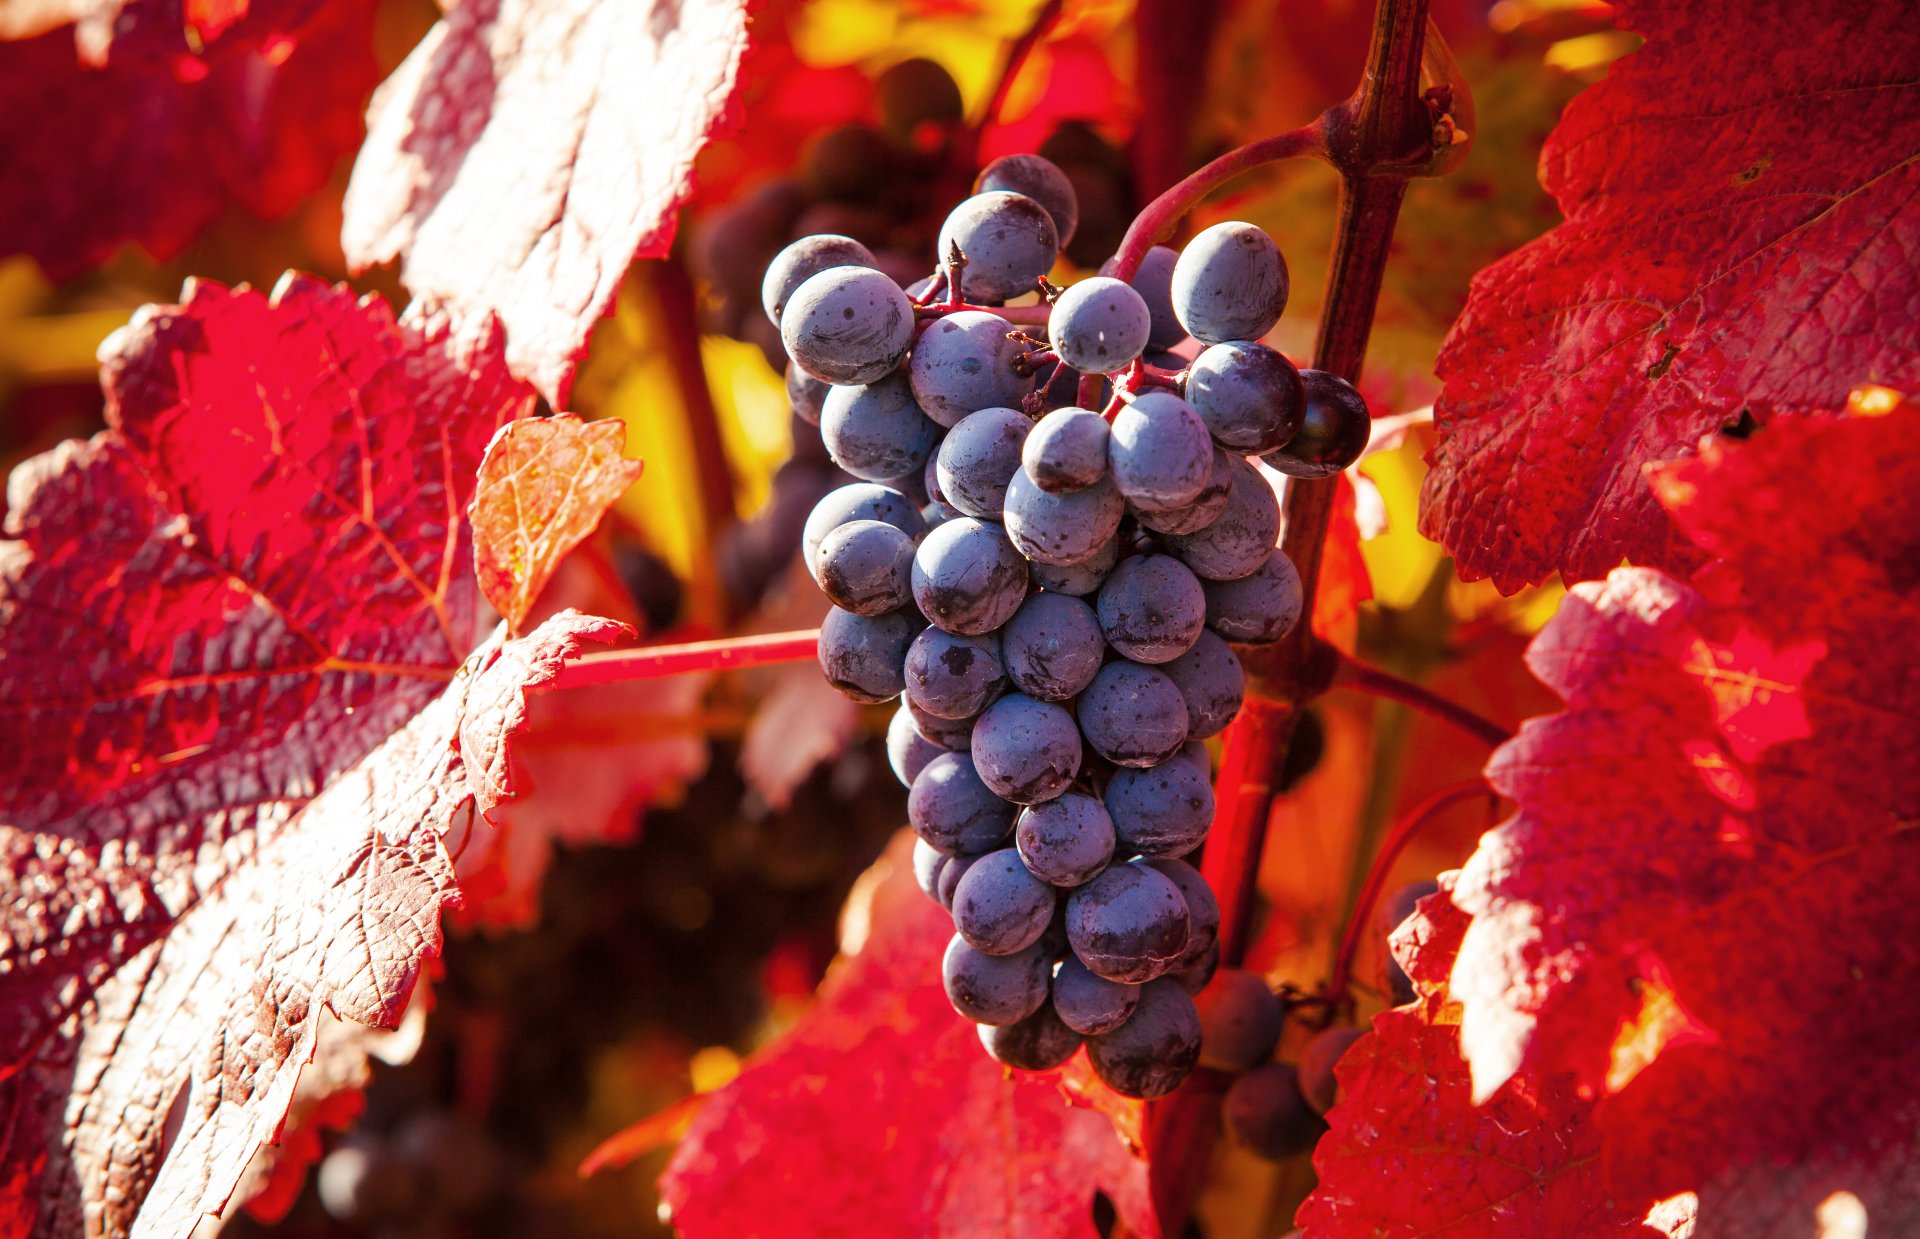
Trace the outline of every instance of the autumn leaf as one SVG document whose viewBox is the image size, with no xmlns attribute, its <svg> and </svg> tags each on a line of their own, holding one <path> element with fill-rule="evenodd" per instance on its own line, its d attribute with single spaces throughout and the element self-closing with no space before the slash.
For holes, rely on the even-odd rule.
<svg viewBox="0 0 1920 1239">
<path fill-rule="evenodd" d="M 1542 177 L 1568 222 L 1483 272 L 1437 363 L 1446 387 L 1435 408 L 1440 435 L 1423 501 L 1423 531 L 1447 545 L 1467 580 L 1490 576 L 1504 593 L 1561 571 L 1569 580 L 1599 578 L 1623 559 L 1684 573 L 1702 560 L 1642 486 L 1640 467 L 1688 451 L 1703 434 L 1741 422 L 1830 412 L 1861 382 L 1920 390 L 1920 280 L 1913 258 L 1920 241 L 1920 89 L 1920 26 L 1906 9 L 1863 1 L 1763 9 L 1722 0 L 1677 7 L 1630 0 L 1617 6 L 1620 23 L 1647 36 L 1647 44 L 1571 104 L 1542 155 Z"/>
<path fill-rule="evenodd" d="M 1812 1233 L 1816 1214 L 1845 1192 L 1878 1232 L 1905 1233 L 1920 1225 L 1920 1181 L 1910 1161 L 1920 1110 L 1909 1081 L 1920 919 L 1907 877 L 1920 859 L 1920 705 L 1911 651 L 1920 613 L 1920 409 L 1873 390 L 1854 403 L 1860 416 L 1779 421 L 1743 444 L 1708 439 L 1698 455 L 1652 472 L 1658 503 L 1709 564 L 1685 581 L 1653 569 L 1625 568 L 1574 590 L 1528 652 L 1531 668 L 1568 703 L 1561 713 L 1532 721 L 1490 761 L 1489 778 L 1520 810 L 1482 840 L 1453 897 L 1473 917 L 1450 977 L 1476 1096 L 1565 1074 L 1598 1105 L 1614 1188 L 1632 1197 L 1697 1193 L 1702 1237 Z"/>
<path fill-rule="evenodd" d="M 549 681 L 584 642 L 611 640 L 622 626 L 565 611 L 522 640 L 482 639 L 464 509 L 483 447 L 498 425 L 530 408 L 533 394 L 506 374 L 497 331 L 458 336 L 439 320 L 400 324 L 382 301 L 289 275 L 271 296 L 195 281 L 177 306 L 148 307 L 101 349 L 110 429 L 27 461 L 14 472 L 0 568 L 0 790 L 0 1113 L 0 1235 L 185 1235 L 224 1207 L 255 1150 L 277 1136 L 326 1017 L 393 1027 L 440 940 L 439 912 L 458 897 L 445 841 L 514 794 L 507 746 L 525 721 L 527 688 Z"/>
<path fill-rule="evenodd" d="M 344 248 L 356 269 L 399 259 L 404 281 L 415 296 L 464 318 L 494 313 L 506 324 L 509 364 L 560 408 L 593 324 L 605 313 L 631 260 L 668 252 L 679 206 L 690 196 L 692 163 L 707 140 L 736 121 L 733 104 L 737 67 L 746 43 L 746 5 L 737 0 L 697 3 L 604 4 L 591 1 L 474 0 L 456 5 L 375 95 L 369 127 L 345 200 Z"/>
<path fill-rule="evenodd" d="M 1095 1235 L 1091 1205 L 1095 1189 L 1106 1191 L 1136 1227 L 1146 1226 L 1145 1169 L 1125 1148 L 1104 1116 L 1065 1101 L 1054 1073 L 1010 1073 L 984 1054 L 975 1027 L 954 1012 L 940 982 L 940 958 L 952 933 L 951 919 L 916 887 L 909 859 L 911 837 L 904 832 L 857 888 L 846 913 L 845 953 L 801 1023 L 704 1104 L 660 1185 L 675 1227 L 686 1236 L 912 1236 Z"/>
<path fill-rule="evenodd" d="M 26 40 L 0 43 L 0 184 L 0 255 L 29 254 L 57 281 L 104 262 L 121 245 L 135 243 L 160 260 L 174 257 L 231 204 L 268 219 L 286 214 L 320 187 L 363 134 L 362 109 L 379 76 L 372 53 L 373 4 L 351 2 L 318 6 L 307 21 L 299 0 L 281 0 L 197 55 L 168 47 L 164 56 L 142 46 L 140 31 L 162 31 L 181 38 L 178 5 L 132 4 L 146 24 L 114 29 L 110 63 L 83 65 L 73 30 L 62 27 Z M 87 6 L 102 22 L 111 6 Z M 161 19 L 163 7 L 174 10 L 171 28 Z"/>
</svg>

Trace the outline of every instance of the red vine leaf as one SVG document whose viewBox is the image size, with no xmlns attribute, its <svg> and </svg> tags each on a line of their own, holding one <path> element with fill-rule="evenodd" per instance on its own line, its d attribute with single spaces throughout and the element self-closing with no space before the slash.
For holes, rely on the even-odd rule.
<svg viewBox="0 0 1920 1239">
<path fill-rule="evenodd" d="M 659 1186 L 678 1232 L 694 1238 L 776 1232 L 784 1236 L 1095 1235 L 1091 1205 L 1096 1189 L 1106 1191 L 1136 1228 L 1150 1225 L 1144 1170 L 1101 1114 L 1068 1104 L 1055 1073 L 1011 1074 L 984 1054 L 974 1027 L 953 1012 L 940 982 L 940 958 L 952 933 L 951 919 L 917 889 L 909 861 L 911 837 L 904 834 L 856 888 L 845 917 L 847 954 L 830 974 L 809 1014 L 730 1085 L 708 1097 Z"/>
<path fill-rule="evenodd" d="M 592 532 L 608 509 L 642 473 L 642 462 L 624 459 L 625 425 L 616 420 L 587 423 L 570 414 L 546 419 L 527 419 L 506 424 L 488 446 L 469 511 L 475 545 L 475 567 L 482 592 L 516 634 L 561 559 Z"/>
<path fill-rule="evenodd" d="M 345 2 L 323 5 L 303 22 L 300 0 L 284 0 L 247 19 L 202 53 L 144 47 L 147 37 L 181 39 L 179 6 L 142 3 L 134 6 L 151 21 L 114 33 L 112 62 L 101 67 L 84 66 L 76 54 L 74 31 L 64 28 L 0 47 L 0 212 L 0 256 L 22 252 L 35 258 L 53 279 L 64 279 L 93 267 L 131 241 L 163 261 L 179 253 L 224 210 L 235 204 L 267 219 L 286 214 L 322 185 L 363 134 L 362 107 L 379 77 L 372 50 L 373 4 Z M 174 10 L 171 26 L 157 18 L 162 6 Z"/>
<path fill-rule="evenodd" d="M 1437 362 L 1446 387 L 1434 410 L 1440 435 L 1423 495 L 1423 531 L 1447 545 L 1465 578 L 1490 577 L 1506 593 L 1560 571 L 1570 580 L 1599 578 L 1623 559 L 1683 572 L 1701 562 L 1640 482 L 1641 466 L 1687 452 L 1701 436 L 1749 415 L 1756 421 L 1833 411 L 1859 382 L 1920 390 L 1920 153 L 1920 26 L 1904 8 L 1860 0 L 1768 10 L 1721 0 L 1679 7 L 1630 0 L 1617 6 L 1622 25 L 1648 33 L 1648 42 L 1572 103 L 1542 154 L 1542 176 L 1568 221 L 1482 273 Z"/>
<path fill-rule="evenodd" d="M 0 586 L 0 970 L 0 1235 L 185 1234 L 225 1205 L 255 1150 L 277 1136 L 326 1014 L 379 1027 L 396 1024 L 439 937 L 439 911 L 458 896 L 443 838 L 510 793 L 505 749 L 524 717 L 526 688 L 549 680 L 583 642 L 610 640 L 621 626 L 567 611 L 520 641 L 479 641 L 464 508 L 484 443 L 533 396 L 506 373 L 497 332 L 455 337 L 443 322 L 399 325 L 384 302 L 291 276 L 272 295 L 190 282 L 179 306 L 147 308 L 102 347 L 109 430 L 24 462 L 11 477 Z"/>
<path fill-rule="evenodd" d="M 1709 563 L 1686 582 L 1652 569 L 1624 569 L 1575 589 L 1529 651 L 1530 667 L 1568 703 L 1561 713 L 1532 721 L 1490 761 L 1489 779 L 1519 806 L 1517 816 L 1484 838 L 1453 896 L 1472 917 L 1450 978 L 1476 1094 L 1567 1073 L 1598 1106 L 1616 1188 L 1634 1197 L 1698 1193 L 1702 1236 L 1812 1233 L 1816 1213 L 1835 1192 L 1850 1192 L 1876 1232 L 1907 1233 L 1920 1225 L 1920 1174 L 1911 1158 L 1920 1110 L 1910 1083 L 1920 911 L 1908 879 L 1920 857 L 1920 692 L 1911 651 L 1920 623 L 1920 410 L 1876 389 L 1855 403 L 1862 416 L 1781 421 L 1742 445 L 1706 440 L 1698 457 L 1658 468 L 1653 489 L 1664 510 Z"/>
<path fill-rule="evenodd" d="M 399 258 L 405 283 L 416 296 L 464 317 L 495 313 L 507 326 L 509 363 L 560 407 L 593 323 L 605 312 L 630 261 L 668 252 L 679 206 L 690 195 L 692 163 L 708 139 L 733 123 L 736 70 L 746 43 L 746 5 L 739 0 L 605 4 L 587 0 L 465 0 L 453 8 L 381 88 L 371 109 L 369 134 L 346 194 L 343 242 L 348 259 L 359 268 Z"/>
</svg>

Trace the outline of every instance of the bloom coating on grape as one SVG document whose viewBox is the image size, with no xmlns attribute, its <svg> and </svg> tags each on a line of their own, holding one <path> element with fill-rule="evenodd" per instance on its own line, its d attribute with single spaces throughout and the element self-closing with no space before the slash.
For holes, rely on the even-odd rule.
<svg viewBox="0 0 1920 1239">
<path fill-rule="evenodd" d="M 931 321 L 915 342 L 908 366 L 908 379 L 918 401 L 929 417 L 950 429 L 970 414 L 982 409 L 1018 406 L 1033 384 L 1033 376 L 1021 374 L 1015 366 L 1027 347 L 1013 337 L 1013 328 L 1000 316 L 980 311 L 959 311 Z"/>
<path fill-rule="evenodd" d="M 1011 1025 L 980 1025 L 978 1032 L 982 1044 L 991 1057 L 1009 1067 L 1026 1071 L 1050 1070 L 1066 1062 L 1082 1043 L 1082 1036 L 1062 1023 L 1051 1004 L 1044 1003 L 1034 1013 Z"/>
<path fill-rule="evenodd" d="M 1089 744 L 1103 757 L 1120 766 L 1147 767 L 1161 763 L 1178 751 L 1188 738 L 1185 701 L 1171 679 L 1157 669 L 1126 661 L 1108 662 L 1082 694 L 1078 704 L 1079 725 Z"/>
<path fill-rule="evenodd" d="M 938 874 L 935 897 L 944 909 L 950 911 L 959 882 L 981 855 L 952 856 Z"/>
<path fill-rule="evenodd" d="M 1245 341 L 1230 341 L 1210 346 L 1199 355 L 1187 370 L 1185 394 L 1219 445 L 1244 455 L 1270 452 L 1287 444 L 1301 428 L 1307 395 L 1299 372 L 1285 356 L 1261 343 Z"/>
<path fill-rule="evenodd" d="M 833 267 L 810 276 L 792 293 L 782 314 L 781 339 L 793 361 L 814 377 L 833 384 L 867 384 L 895 371 L 913 344 L 914 318 L 912 306 L 901 289 L 882 273 L 867 268 Z"/>
<path fill-rule="evenodd" d="M 1116 864 L 1068 895 L 1067 932 L 1074 953 L 1091 972 L 1111 980 L 1133 983 L 1145 982 L 1170 970 L 1182 956 L 1189 938 L 1189 918 L 1186 904 L 1177 886 L 1161 872 L 1140 865 Z"/>
<path fill-rule="evenodd" d="M 917 541 L 925 532 L 925 521 L 912 502 L 898 490 L 872 483 L 854 483 L 830 491 L 815 504 L 806 521 L 801 539 L 803 563 L 811 565 L 825 536 L 833 529 L 852 521 L 868 519 L 885 521 Z"/>
<path fill-rule="evenodd" d="M 1173 308 L 1171 289 L 1172 275 L 1178 256 L 1176 252 L 1167 246 L 1153 246 L 1143 257 L 1134 276 L 1128 281 L 1142 297 L 1150 310 L 1151 324 L 1147 345 L 1150 350 L 1163 351 L 1172 348 L 1187 337 L 1187 331 L 1181 324 Z M 1110 259 L 1100 267 L 1100 275 L 1112 275 L 1115 260 Z M 1149 363 L 1160 365 L 1164 364 L 1148 356 Z M 1185 362 L 1181 361 L 1171 369 L 1184 368 Z"/>
<path fill-rule="evenodd" d="M 1062 1021 L 1074 1030 L 1086 1035 L 1095 1035 L 1108 1032 L 1124 1023 L 1139 1002 L 1140 987 L 1133 984 L 1109 980 L 1090 971 L 1075 957 L 1070 955 L 1055 969 L 1053 985 L 1053 1004 Z"/>
<path fill-rule="evenodd" d="M 1078 597 L 1094 594 L 1119 560 L 1120 542 L 1117 534 L 1110 537 L 1085 560 L 1073 565 L 1057 566 L 1035 562 L 1030 564 L 1030 573 L 1034 583 L 1046 592 Z"/>
<path fill-rule="evenodd" d="M 916 838 L 912 853 L 912 864 L 917 884 L 929 898 L 939 902 L 938 881 L 940 872 L 952 858 L 934 848 L 924 840 Z"/>
<path fill-rule="evenodd" d="M 1053 222 L 1058 246 L 1065 249 L 1076 230 L 1079 216 L 1078 198 L 1071 181 L 1057 165 L 1039 154 L 1015 153 L 996 158 L 982 169 L 973 186 L 974 192 L 1009 191 L 1031 198 L 1044 208 Z"/>
<path fill-rule="evenodd" d="M 1082 755 L 1081 737 L 1072 715 L 1060 706 L 1014 692 L 990 705 L 976 722 L 972 737 L 974 761 L 982 779 L 998 796 L 1018 804 L 1036 804 L 1056 797 L 1069 786 L 1079 769 Z"/>
<path fill-rule="evenodd" d="M 1173 979 L 1165 978 L 1144 984 L 1135 1013 L 1119 1028 L 1088 1040 L 1088 1060 L 1097 1075 L 1116 1091 L 1131 1097 L 1152 1099 L 1170 1094 L 1190 1074 L 1199 1057 L 1201 1036 L 1199 1018 L 1190 996 Z"/>
<path fill-rule="evenodd" d="M 801 284 L 813 275 L 830 268 L 842 266 L 873 268 L 877 266 L 874 256 L 866 246 L 851 237 L 834 234 L 803 236 L 785 247 L 767 267 L 762 283 L 761 296 L 763 308 L 771 321 L 777 326 L 788 301 Z"/>
<path fill-rule="evenodd" d="M 1172 679 L 1187 705 L 1190 739 L 1196 741 L 1218 734 L 1235 717 L 1244 701 L 1245 683 L 1244 668 L 1226 641 L 1211 630 L 1203 630 L 1191 649 L 1177 658 L 1160 665 L 1160 669 Z"/>
<path fill-rule="evenodd" d="M 1049 413 L 1032 428 L 1023 445 L 1022 462 L 1028 476 L 1040 489 L 1057 494 L 1081 490 L 1093 484 L 1106 474 L 1108 466 L 1109 427 L 1104 418 L 1092 411 L 1069 406 Z"/>
<path fill-rule="evenodd" d="M 1033 427 L 1032 419 L 1012 408 L 986 408 L 968 415 L 948 433 L 936 452 L 936 476 L 943 500 L 968 516 L 995 521 L 1000 519 L 1009 480 L 1021 465 L 1023 445 Z"/>
<path fill-rule="evenodd" d="M 1036 1011 L 1047 999 L 1051 962 L 1039 944 L 1010 955 L 992 955 L 976 950 L 957 934 L 949 943 L 943 962 L 943 980 L 949 1000 L 959 1013 L 980 1024 L 1011 1025 Z"/>
<path fill-rule="evenodd" d="M 1100 554 L 1118 529 L 1125 509 L 1124 500 L 1108 476 L 1085 488 L 1068 494 L 1051 494 L 1036 485 L 1023 468 L 1010 481 L 1002 516 L 1006 531 L 1023 556 L 1035 562 L 1061 568 L 1084 562 Z"/>
<path fill-rule="evenodd" d="M 789 360 L 785 373 L 785 384 L 791 407 L 795 415 L 810 426 L 818 428 L 824 399 L 831 385 L 807 373 Z"/>
<path fill-rule="evenodd" d="M 922 736 L 914 727 L 912 716 L 904 701 L 890 718 L 886 739 L 886 746 L 890 768 L 904 787 L 910 788 L 925 765 L 947 750 Z"/>
<path fill-rule="evenodd" d="M 904 678 L 901 669 L 907 647 L 920 627 L 917 617 L 904 610 L 873 616 L 858 615 L 834 606 L 822 622 L 818 644 L 818 659 L 829 682 L 844 695 L 867 705 L 892 699 L 904 690 Z"/>
<path fill-rule="evenodd" d="M 952 720 L 944 719 L 929 713 L 912 701 L 911 697 L 903 697 L 903 702 L 915 731 L 928 741 L 949 752 L 969 752 L 971 745 L 971 734 L 974 723 L 973 717 Z"/>
<path fill-rule="evenodd" d="M 1226 508 L 1236 473 L 1245 463 L 1241 457 L 1216 447 L 1213 453 L 1212 466 L 1206 483 L 1199 495 L 1188 505 L 1166 511 L 1152 512 L 1135 509 L 1134 514 L 1139 525 L 1148 530 L 1165 535 L 1193 534 L 1204 529 L 1215 521 Z"/>
<path fill-rule="evenodd" d="M 1198 774 L 1190 763 L 1171 758 L 1152 767 L 1123 769 L 1115 773 L 1106 788 L 1105 801 L 1119 841 L 1140 854 L 1152 857 L 1171 857 L 1187 854 L 1203 841 L 1213 819 L 1215 805 L 1210 782 L 1204 775 Z"/>
<path fill-rule="evenodd" d="M 889 482 L 921 471 L 940 439 L 939 427 L 920 410 L 904 377 L 894 372 L 868 384 L 832 386 L 823 402 L 820 435 L 834 463 L 847 472 L 871 482 Z"/>
<path fill-rule="evenodd" d="M 1145 858 L 1135 862 L 1155 869 L 1170 879 L 1180 889 L 1187 904 L 1189 916 L 1189 942 L 1178 966 L 1185 967 L 1197 961 L 1203 955 L 1214 951 L 1217 945 L 1220 915 L 1217 899 L 1201 873 L 1187 861 L 1163 857 Z"/>
<path fill-rule="evenodd" d="M 1199 581 L 1187 567 L 1171 556 L 1152 554 L 1131 557 L 1118 565 L 1098 593 L 1097 611 L 1100 628 L 1109 645 L 1135 662 L 1154 664 L 1168 662 L 1189 650 L 1205 627 L 1205 596 Z"/>
<path fill-rule="evenodd" d="M 1205 487 L 1212 470 L 1214 446 L 1203 422 L 1186 401 L 1166 391 L 1152 391 L 1140 396 L 1121 409 L 1112 422 L 1109 461 L 1113 481 L 1127 501 L 1145 511 L 1162 511 L 1192 504 Z"/>
<path fill-rule="evenodd" d="M 980 857 L 955 887 L 951 909 L 957 931 L 973 948 L 992 955 L 1011 955 L 1037 942 L 1053 918 L 1055 898 L 1051 886 L 1033 875 L 1013 848 L 1006 848 Z"/>
<path fill-rule="evenodd" d="M 1001 632 L 1002 655 L 1008 676 L 1021 692 L 1046 701 L 1063 701 L 1075 696 L 1091 682 L 1104 660 L 1105 644 L 1093 609 L 1076 597 L 1041 592 L 1029 596 Z"/>
<path fill-rule="evenodd" d="M 904 672 L 906 699 L 925 712 L 949 720 L 975 717 L 1004 690 L 1007 683 L 998 636 L 991 633 L 974 636 L 956 635 L 931 626 L 917 635 L 907 650 Z"/>
<path fill-rule="evenodd" d="M 1202 582 L 1207 601 L 1207 625 L 1227 640 L 1244 643 L 1263 643 L 1281 639 L 1299 620 L 1305 603 L 1297 569 L 1283 551 L 1277 548 L 1270 552 L 1255 572 L 1238 580 Z"/>
<path fill-rule="evenodd" d="M 915 556 L 911 575 L 914 598 L 921 613 L 931 622 L 951 632 L 967 635 L 983 634 L 1004 625 L 1026 597 L 1028 585 L 1027 565 L 999 527 L 973 518 L 959 517 L 942 524 L 923 539 Z"/>
<path fill-rule="evenodd" d="M 968 299 L 1004 300 L 1035 290 L 1038 279 L 1051 269 L 1059 251 L 1058 235 L 1050 214 L 1038 202 L 1021 194 L 1005 191 L 991 191 L 973 195 L 954 208 L 943 224 L 939 234 L 938 257 L 944 264 L 956 245 L 967 260 L 961 286 Z"/>
<path fill-rule="evenodd" d="M 908 817 L 916 834 L 938 850 L 957 855 L 981 854 L 1000 848 L 1012 830 L 1015 808 L 994 794 L 980 778 L 968 754 L 948 752 L 931 759 L 916 778 L 908 796 Z"/>
<path fill-rule="evenodd" d="M 860 520 L 838 526 L 822 541 L 813 566 L 816 583 L 834 604 L 857 614 L 872 615 L 899 609 L 911 602 L 911 565 L 914 552 L 913 541 L 893 525 L 877 520 Z"/>
<path fill-rule="evenodd" d="M 1285 446 L 1263 458 L 1271 467 L 1289 476 L 1310 479 L 1330 476 L 1352 466 L 1364 452 L 1371 434 L 1370 412 L 1363 398 L 1347 381 L 1327 371 L 1301 370 L 1305 396 L 1303 419 L 1299 430 Z"/>
<path fill-rule="evenodd" d="M 1271 238 L 1257 226 L 1242 222 L 1224 222 L 1201 231 L 1182 250 L 1173 269 L 1170 291 L 1176 315 L 1190 333 L 1206 344 L 1234 341 L 1257 341 L 1273 329 L 1286 305 L 1290 285 L 1285 262 Z"/>
<path fill-rule="evenodd" d="M 1053 352 L 1067 365 L 1086 374 L 1112 375 L 1130 366 L 1139 357 L 1146 344 L 1151 325 L 1150 311 L 1138 292 L 1122 281 L 1097 275 L 1071 286 L 1054 302 L 1049 316 L 1048 333 Z"/>
<path fill-rule="evenodd" d="M 1264 475 L 1251 463 L 1237 456 L 1232 461 L 1232 482 L 1227 502 L 1213 521 L 1194 533 L 1168 536 L 1167 547 L 1199 577 L 1214 581 L 1236 580 L 1257 572 L 1278 542 L 1281 519 L 1278 498 Z"/>
<path fill-rule="evenodd" d="M 1111 820 L 1101 802 L 1092 797 L 1069 791 L 1055 799 L 1023 809 L 1015 821 L 1015 844 L 1019 855 L 1036 878 L 1053 886 L 1072 887 L 1084 883 L 1102 870 L 1113 854 L 1115 837 Z"/>
</svg>

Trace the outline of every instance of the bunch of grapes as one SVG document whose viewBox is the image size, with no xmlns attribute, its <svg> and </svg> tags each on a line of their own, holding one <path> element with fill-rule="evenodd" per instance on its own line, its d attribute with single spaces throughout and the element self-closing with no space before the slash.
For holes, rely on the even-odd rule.
<svg viewBox="0 0 1920 1239">
<path fill-rule="evenodd" d="M 902 699 L 889 730 L 889 756 L 908 793 L 920 885 L 953 915 L 956 932 L 943 961 L 946 991 L 997 1060 L 1028 1071 L 1058 1066 L 1084 1042 L 1093 1068 L 1114 1089 L 1137 1098 L 1168 1094 L 1200 1055 L 1201 1027 L 1193 998 L 1218 965 L 1218 904 L 1188 857 L 1204 842 L 1215 810 L 1205 739 L 1220 732 L 1241 708 L 1245 676 L 1232 644 L 1278 641 L 1301 618 L 1301 580 L 1282 550 L 1276 491 L 1251 456 L 1292 477 L 1326 477 L 1354 461 L 1367 440 L 1368 410 L 1343 380 L 1295 366 L 1259 341 L 1277 322 L 1289 292 L 1285 263 L 1270 237 L 1245 222 L 1209 227 L 1179 252 L 1155 248 L 1130 281 L 1095 275 L 1058 292 L 1045 282 L 1080 209 L 1070 181 L 1045 158 L 1016 154 L 991 163 L 940 230 L 941 269 L 903 289 L 856 239 L 822 234 L 792 243 L 767 267 L 761 297 L 791 359 L 789 393 L 840 469 L 864 480 L 824 496 L 803 531 L 805 561 L 834 606 L 821 628 L 819 659 L 833 685 L 862 703 Z M 1098 412 L 1068 402 L 1097 384 L 1110 395 Z M 1191 336 L 1204 347 L 1190 363 L 1170 350 Z M 1002 308 L 1036 291 L 1050 308 Z M 1046 319 L 1044 340 L 1011 324 Z"/>
</svg>

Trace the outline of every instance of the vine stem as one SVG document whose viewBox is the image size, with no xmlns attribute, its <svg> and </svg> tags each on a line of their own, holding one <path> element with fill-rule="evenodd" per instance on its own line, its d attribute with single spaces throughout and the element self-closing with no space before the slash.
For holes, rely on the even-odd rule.
<svg viewBox="0 0 1920 1239">
<path fill-rule="evenodd" d="M 959 302 L 936 301 L 931 304 L 915 307 L 916 318 L 929 321 L 954 313 L 966 311 L 993 314 L 1015 325 L 1046 325 L 1049 321 L 1051 306 L 1045 303 L 1027 306 L 983 306 Z"/>
<path fill-rule="evenodd" d="M 587 654 L 564 665 L 547 688 L 558 689 L 658 678 L 696 671 L 727 670 L 811 660 L 816 657 L 819 630 L 811 629 Z"/>
<path fill-rule="evenodd" d="M 1366 694 L 1397 701 L 1430 716 L 1452 724 L 1491 746 L 1497 746 L 1511 739 L 1513 734 L 1497 723 L 1424 686 L 1343 654 L 1338 655 L 1333 681 L 1335 687 L 1347 687 Z"/>
<path fill-rule="evenodd" d="M 1040 6 L 1028 27 L 1009 48 L 1005 64 L 992 92 L 970 134 L 971 166 L 980 167 L 980 151 L 987 127 L 998 120 L 1021 70 L 1033 52 L 1058 20 L 1064 8 L 1064 0 L 1048 0 Z"/>
</svg>

